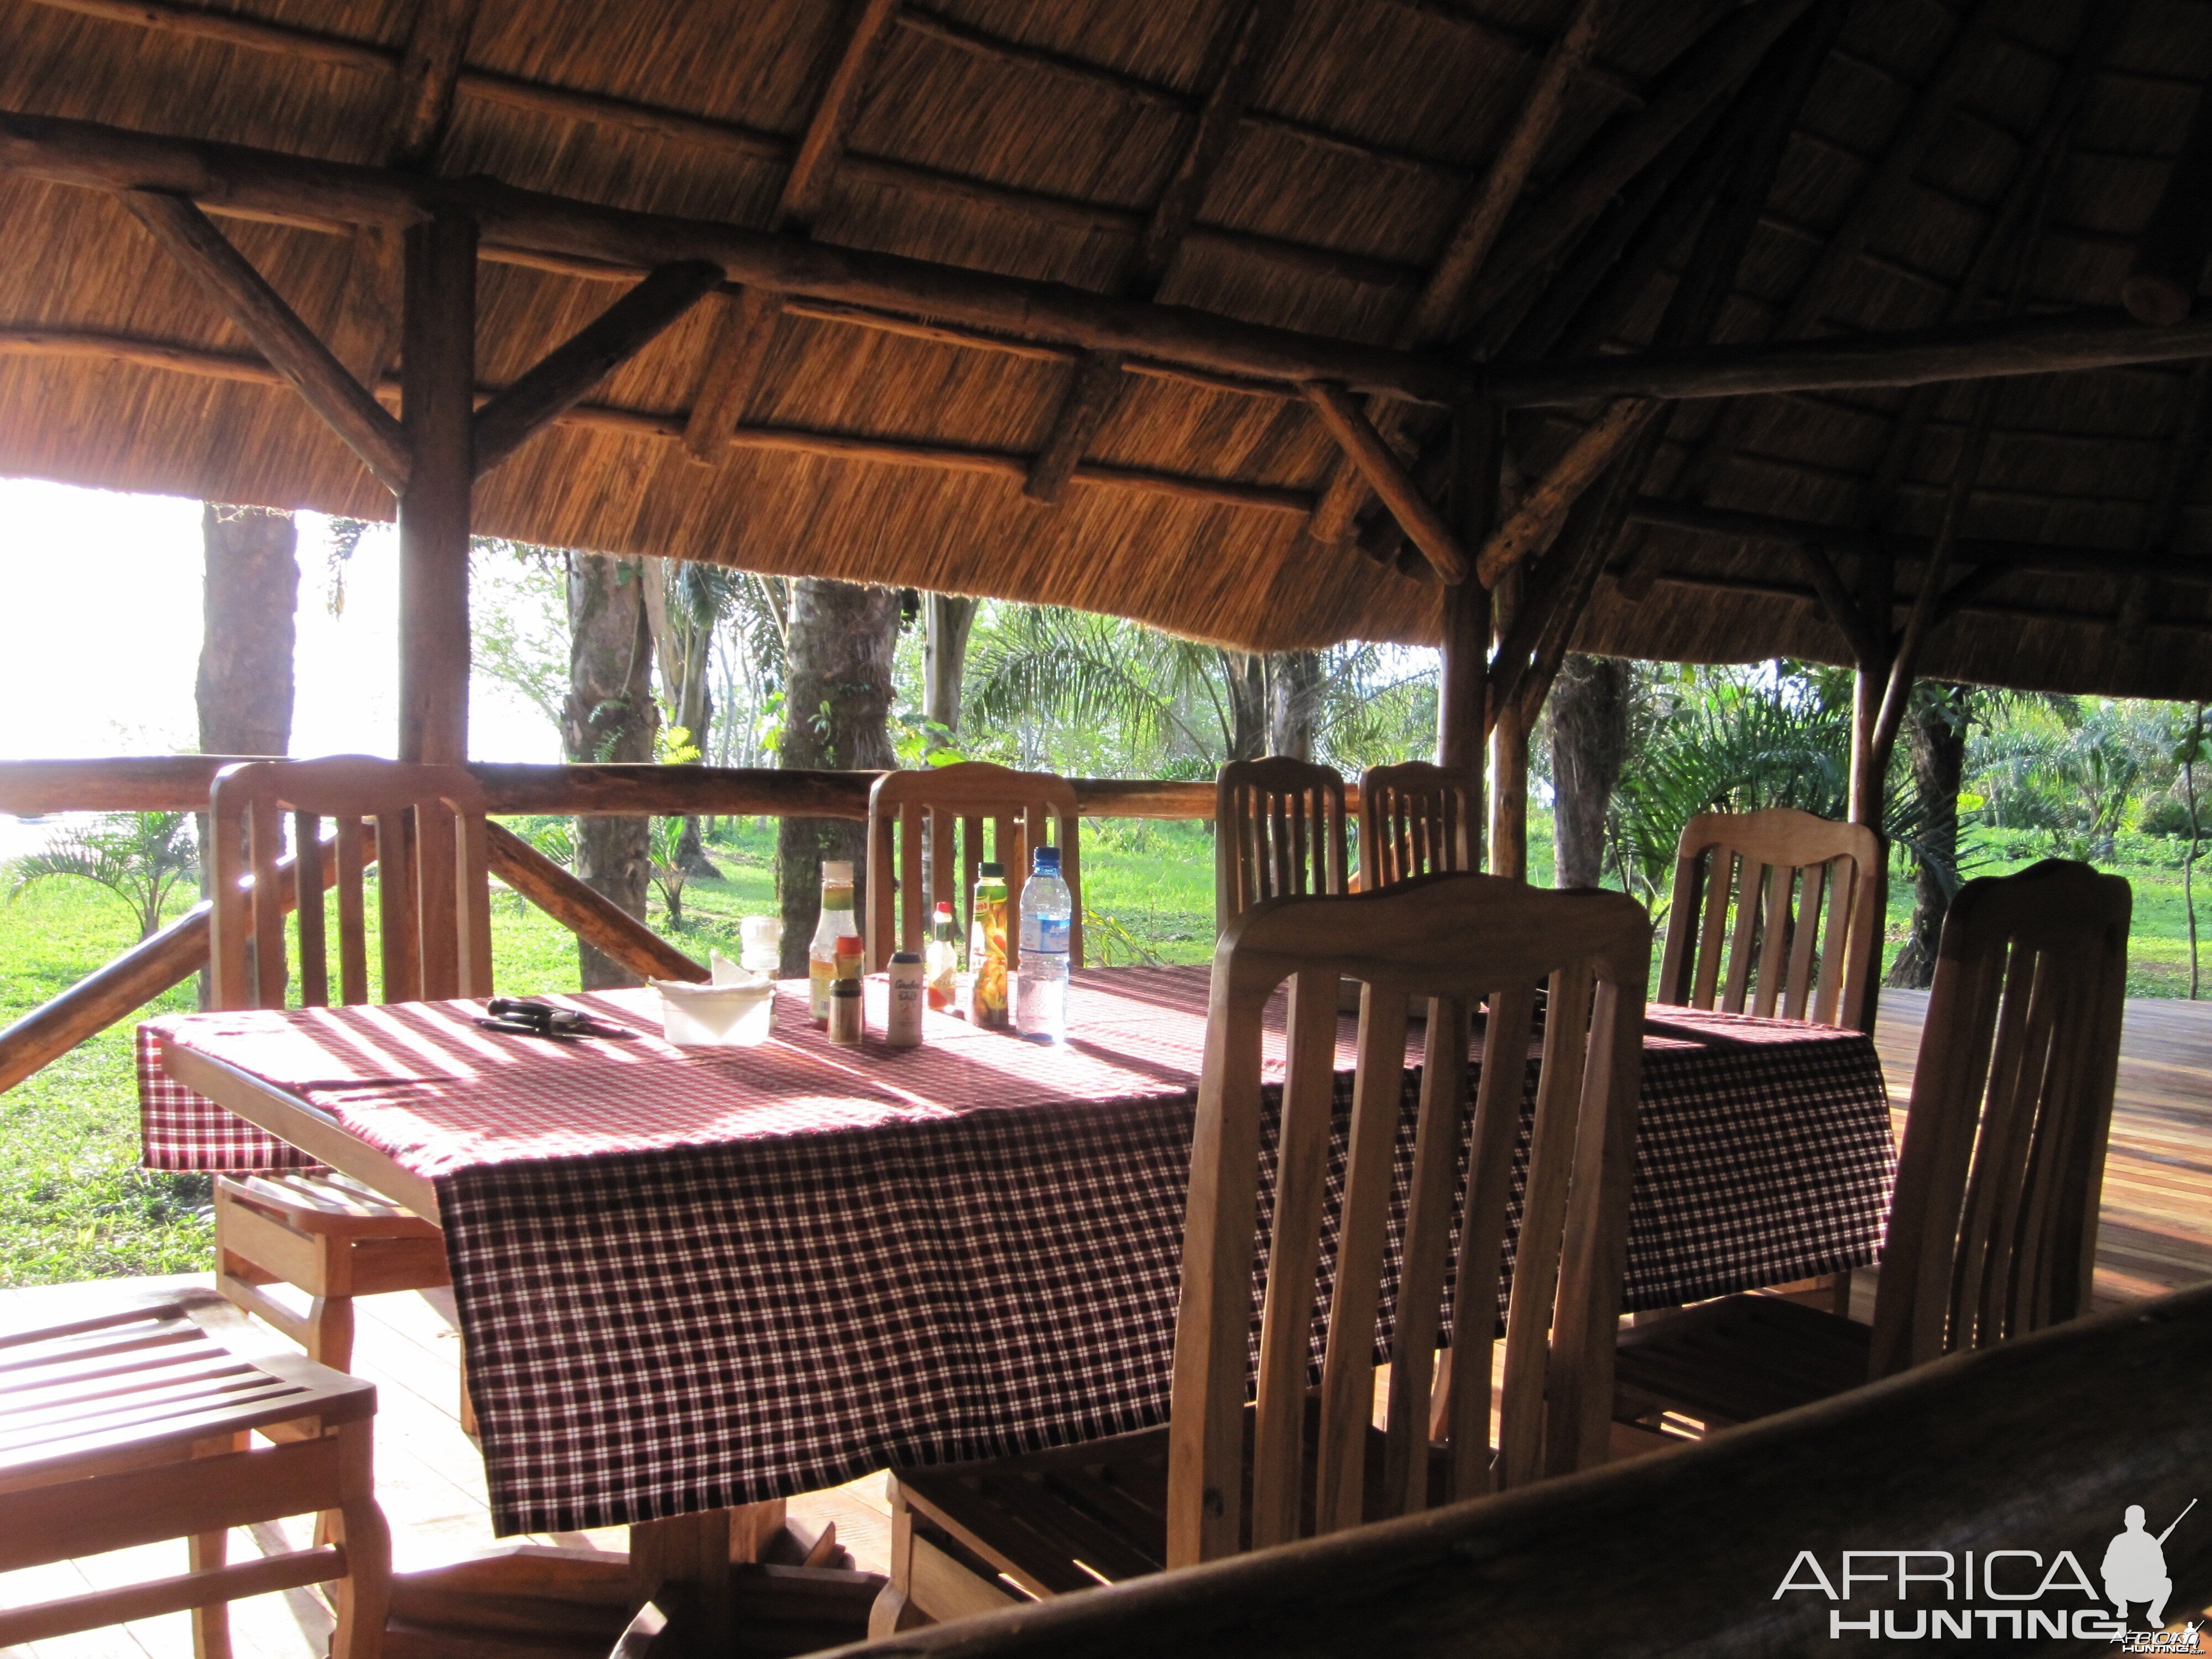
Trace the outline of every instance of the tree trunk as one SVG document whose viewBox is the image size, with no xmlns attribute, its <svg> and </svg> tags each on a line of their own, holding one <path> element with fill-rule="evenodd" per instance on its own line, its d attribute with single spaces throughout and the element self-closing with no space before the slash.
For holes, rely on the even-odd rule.
<svg viewBox="0 0 2212 1659">
<path fill-rule="evenodd" d="M 972 599 L 933 592 L 925 596 L 926 629 L 924 655 L 924 718 L 930 728 L 925 744 L 930 750 L 951 745 L 951 737 L 958 732 L 966 652 L 978 602 Z"/>
<path fill-rule="evenodd" d="M 202 753 L 282 756 L 288 754 L 295 695 L 294 656 L 299 573 L 295 523 L 291 513 L 207 503 L 202 514 L 205 564 L 203 643 L 197 685 L 199 746 Z"/>
<path fill-rule="evenodd" d="M 898 591 L 808 577 L 793 582 L 787 646 L 786 714 L 778 763 L 791 769 L 875 769 L 895 764 L 888 726 L 899 608 Z M 826 859 L 848 859 L 855 865 L 858 914 L 866 915 L 866 826 L 859 822 L 784 817 L 779 823 L 777 869 L 783 933 L 781 972 L 788 978 L 806 974 L 808 947 L 819 917 L 821 864 Z"/>
<path fill-rule="evenodd" d="M 1894 959 L 1884 982 L 1899 988 L 1923 988 L 1931 982 L 1943 922 L 1956 876 L 1958 823 L 1957 802 L 1963 774 L 1971 694 L 1960 687 L 1928 685 L 1916 702 L 1906 727 L 1914 781 L 1923 805 L 1925 854 L 1916 860 L 1915 902 L 1906 940 Z"/>
<path fill-rule="evenodd" d="M 567 592 L 571 635 L 570 689 L 564 718 L 564 754 L 570 762 L 651 762 L 659 717 L 652 696 L 653 651 L 646 599 L 647 575 L 642 562 L 570 552 L 567 560 Z M 577 818 L 575 872 L 586 884 L 641 921 L 646 914 L 649 871 L 649 819 L 592 815 Z M 638 978 L 579 940 L 581 982 L 586 990 L 638 984 Z"/>
<path fill-rule="evenodd" d="M 209 503 L 204 504 L 204 629 L 196 690 L 199 750 L 203 753 L 283 757 L 289 753 L 295 697 L 295 617 L 299 582 L 295 519 L 289 512 Z M 204 811 L 197 817 L 204 897 L 208 890 L 210 821 Z M 212 988 L 204 971 L 200 975 L 200 1005 L 209 1006 Z"/>
<path fill-rule="evenodd" d="M 1321 654 L 1314 651 L 1295 651 L 1273 654 L 1266 659 L 1269 705 L 1269 753 L 1309 762 L 1314 758 L 1316 718 L 1322 682 Z"/>
<path fill-rule="evenodd" d="M 673 725 L 684 732 L 702 763 L 709 751 L 714 708 L 709 670 L 716 617 L 687 601 L 682 581 L 685 562 L 661 557 L 646 578 L 644 597 L 663 689 Z M 678 848 L 678 864 L 686 874 L 719 879 L 720 872 L 705 855 L 699 817 L 688 815 L 684 820 Z"/>
<path fill-rule="evenodd" d="M 1564 658 L 1550 696 L 1556 886 L 1562 888 L 1600 886 L 1603 874 L 1606 826 L 1611 796 L 1620 774 L 1627 746 L 1631 668 L 1627 661 L 1614 658 L 1573 654 Z"/>
<path fill-rule="evenodd" d="M 1229 760 L 1256 759 L 1265 754 L 1268 733 L 1268 701 L 1265 658 L 1260 655 L 1224 651 L 1222 654 L 1227 673 L 1230 706 Z"/>
</svg>

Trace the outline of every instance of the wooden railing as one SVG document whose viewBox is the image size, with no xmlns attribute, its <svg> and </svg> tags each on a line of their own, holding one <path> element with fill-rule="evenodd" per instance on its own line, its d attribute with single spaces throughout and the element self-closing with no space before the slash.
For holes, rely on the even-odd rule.
<svg viewBox="0 0 2212 1659">
<path fill-rule="evenodd" d="M 876 773 L 635 764 L 562 765 L 480 763 L 470 769 L 484 785 L 494 813 L 516 815 L 788 816 L 862 819 Z M 4 1091 L 205 967 L 208 957 L 208 907 L 204 903 L 0 1032 L 0 1091 Z M 242 757 L 219 755 L 0 762 L 0 813 L 28 816 L 79 811 L 204 811 L 216 773 Z M 640 976 L 702 981 L 708 970 L 506 829 L 494 823 L 489 840 L 492 872 L 605 957 Z M 1212 816 L 1215 795 L 1210 781 L 1076 780 L 1079 805 L 1085 816 L 1194 819 Z"/>
<path fill-rule="evenodd" d="M 699 815 L 865 818 L 869 788 L 880 773 L 637 764 L 556 765 L 480 763 L 468 768 L 486 789 L 493 813 L 514 815 Z M 242 757 L 179 757 L 0 762 L 0 813 L 29 815 L 76 811 L 204 811 L 215 773 Z M 1202 819 L 1214 812 L 1214 786 L 1208 781 L 1075 779 L 1079 809 L 1085 817 Z M 1348 810 L 1356 810 L 1357 786 L 1347 784 Z"/>
<path fill-rule="evenodd" d="M 2212 1421 L 2203 1381 L 2212 1370 L 2212 1285 L 1976 1352 L 1680 1449 L 1404 1519 L 839 1650 L 843 1659 L 1324 1659 L 1350 1654 L 1514 1656 L 1662 1652 L 1672 1659 L 1893 1650 L 1880 1638 L 1835 1648 L 1832 1614 L 1854 1638 L 1893 1610 L 1903 1637 L 1933 1630 L 1929 1612 L 1968 1613 L 1972 1644 L 1933 1644 L 1946 1652 L 2006 1637 L 2002 1652 L 2115 1651 L 2111 1604 L 2096 1600 L 2103 1552 L 2132 1504 L 2144 1506 L 2154 1534 L 2212 1490 Z M 2212 1599 L 2212 1524 L 2199 1510 L 2166 1540 L 2169 1620 L 2187 1619 Z M 1841 1596 L 1844 1552 L 1917 1551 L 1911 1599 L 1901 1604 L 1862 1581 L 1847 1600 L 1829 1600 L 1814 1583 L 1799 1553 L 1807 1551 Z M 1860 1553 L 1853 1571 L 1897 1580 L 1898 1560 Z M 2006 1560 L 2004 1595 L 1990 1594 L 1990 1551 L 2033 1552 Z M 2071 1551 L 2089 1589 L 2079 1590 L 2059 1552 Z M 1949 1566 L 1954 1598 L 1928 1577 Z M 2027 1595 L 2047 1574 L 2056 1585 L 2047 1596 Z"/>
</svg>

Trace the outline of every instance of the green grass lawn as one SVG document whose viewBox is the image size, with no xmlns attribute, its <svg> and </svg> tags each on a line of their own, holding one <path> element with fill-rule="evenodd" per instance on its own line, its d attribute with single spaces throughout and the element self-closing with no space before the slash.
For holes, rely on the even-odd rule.
<svg viewBox="0 0 2212 1659">
<path fill-rule="evenodd" d="M 98 1036 L 0 1097 L 0 1286 L 202 1269 L 209 1264 L 208 1177 L 141 1170 L 129 1020 Z M 1208 828 L 1199 823 L 1107 821 L 1086 828 L 1083 851 L 1089 957 L 1095 963 L 1204 963 L 1212 949 L 1212 847 Z M 0 1024 L 11 1022 L 131 945 L 136 930 L 123 903 L 82 883 L 53 882 L 0 904 Z M 651 899 L 651 922 L 702 961 L 710 947 L 738 954 L 741 916 L 774 912 L 773 823 L 749 819 L 725 823 L 710 851 L 722 878 L 693 880 L 684 893 L 684 924 L 670 930 L 659 894 Z M 2188 968 L 2180 873 L 2171 845 L 2124 837 L 2112 866 L 2136 884 L 2130 994 L 2185 995 Z M 574 941 L 558 924 L 502 890 L 494 902 L 495 978 L 503 988 L 520 993 L 574 990 L 579 981 Z M 1530 823 L 1531 879 L 1551 880 L 1549 817 L 1537 811 Z M 1902 940 L 1911 906 L 1911 882 L 1900 876 L 1891 884 L 1889 948 Z M 2000 873 L 2033 860 L 2033 848 L 1997 848 L 1973 873 Z M 189 982 L 162 996 L 144 1012 L 189 1011 L 196 995 Z"/>
</svg>

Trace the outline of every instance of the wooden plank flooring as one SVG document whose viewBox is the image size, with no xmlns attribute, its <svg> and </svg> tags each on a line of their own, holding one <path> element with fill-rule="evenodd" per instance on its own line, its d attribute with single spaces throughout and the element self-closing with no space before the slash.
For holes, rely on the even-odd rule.
<svg viewBox="0 0 2212 1659">
<path fill-rule="evenodd" d="M 2136 999 L 2128 1003 L 2104 1188 L 2095 1288 L 2097 1306 L 2106 1306 L 2212 1279 L 2212 1003 Z M 1883 992 L 1875 1036 L 1888 1082 L 1895 1121 L 1900 1132 L 1926 1001 L 1925 993 Z"/>
<path fill-rule="evenodd" d="M 2107 1304 L 2212 1279 L 2212 1006 L 2159 1000 L 2130 1003 L 2106 1188 L 2098 1269 L 2099 1301 Z M 380 1385 L 379 1492 L 394 1529 L 395 1567 L 403 1572 L 453 1560 L 492 1544 L 481 1462 L 458 1425 L 457 1340 L 447 1297 L 409 1294 L 362 1301 L 356 1368 Z M 234 1605 L 231 1620 L 238 1659 L 316 1659 L 327 1650 L 329 1614 L 313 1590 L 296 1590 Z M 0 1606 L 181 1571 L 184 1547 L 173 1543 L 0 1577 Z M 815 1526 L 830 1520 L 864 1570 L 886 1570 L 889 1522 L 880 1474 L 790 1502 L 793 1516 Z M 189 1620 L 180 1614 L 1 1651 L 0 1659 L 189 1659 Z M 1925 1002 L 1924 994 L 1885 993 L 1877 1039 L 1900 1128 Z M 90 1286 L 0 1292 L 0 1316 L 36 1316 L 46 1304 L 60 1319 L 84 1307 Z M 551 1536 L 538 1541 L 621 1549 L 621 1531 Z M 301 1523 L 287 1523 L 288 1539 L 270 1528 L 269 1547 L 295 1547 L 306 1541 Z M 256 1553 L 262 1546 L 244 1532 L 233 1538 L 234 1560 Z M 1865 1285 L 1858 1297 L 1863 1318 L 1871 1309 Z"/>
</svg>

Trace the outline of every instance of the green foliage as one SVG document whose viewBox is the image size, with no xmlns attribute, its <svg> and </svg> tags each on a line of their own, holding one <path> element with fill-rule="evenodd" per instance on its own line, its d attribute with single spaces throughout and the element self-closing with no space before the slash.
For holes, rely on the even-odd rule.
<svg viewBox="0 0 2212 1659">
<path fill-rule="evenodd" d="M 188 815 L 177 812 L 137 812 L 105 815 L 89 827 L 62 832 L 40 850 L 16 860 L 11 867 L 10 899 L 16 899 L 40 884 L 63 878 L 86 880 L 108 890 L 129 905 L 138 921 L 142 940 L 160 928 L 164 907 L 180 884 L 197 880 L 198 861 Z"/>
<path fill-rule="evenodd" d="M 651 820 L 648 835 L 648 856 L 651 878 L 665 906 L 670 929 L 681 930 L 684 925 L 683 897 L 690 876 L 681 848 L 685 821 L 680 817 Z"/>
</svg>

